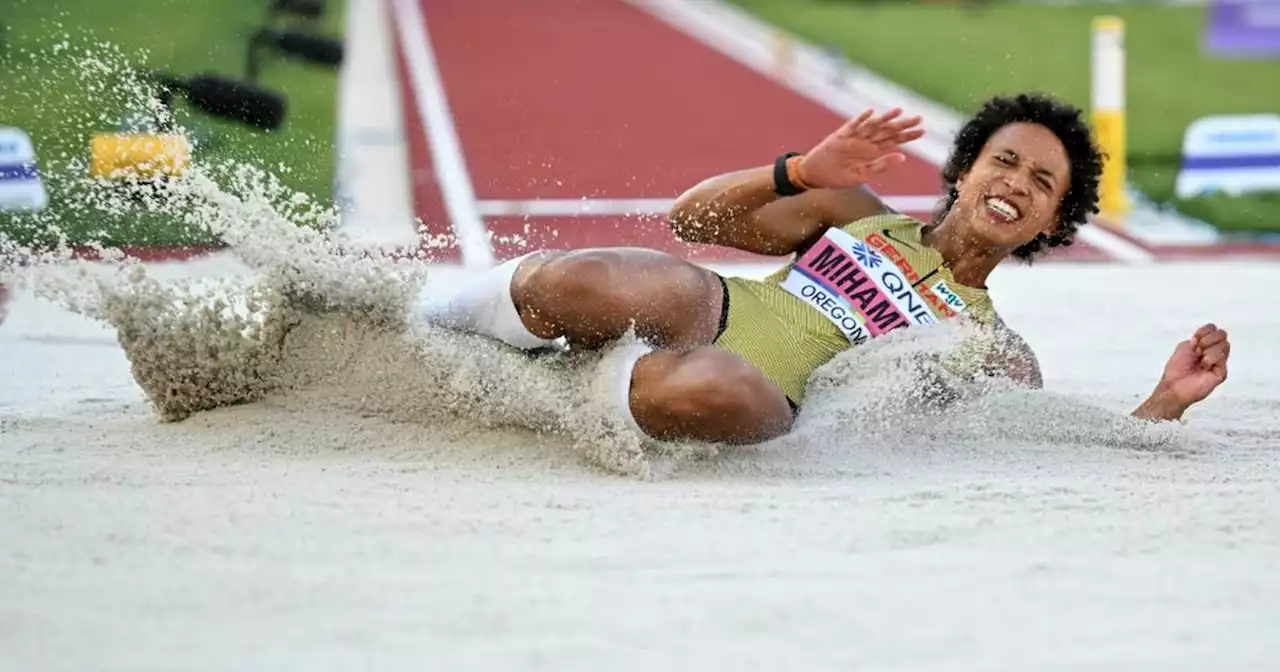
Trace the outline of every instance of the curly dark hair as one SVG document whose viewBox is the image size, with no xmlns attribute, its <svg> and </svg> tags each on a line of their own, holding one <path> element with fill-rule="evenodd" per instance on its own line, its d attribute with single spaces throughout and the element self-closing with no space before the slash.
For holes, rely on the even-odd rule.
<svg viewBox="0 0 1280 672">
<path fill-rule="evenodd" d="M 1071 182 L 1063 197 L 1060 208 L 1060 228 L 1050 235 L 1038 234 L 1036 238 L 1014 250 L 1011 255 L 1029 263 L 1035 255 L 1049 247 L 1072 245 L 1079 226 L 1087 221 L 1089 214 L 1098 212 L 1098 187 L 1103 164 L 1103 154 L 1096 146 L 1080 109 L 1040 93 L 1024 93 L 1013 97 L 998 96 L 991 99 L 967 122 L 957 135 L 952 153 L 942 171 L 943 187 L 946 197 L 934 216 L 933 226 L 940 224 L 958 198 L 957 182 L 961 174 L 970 169 L 990 137 L 1001 128 L 1011 123 L 1028 122 L 1043 125 L 1056 135 L 1065 147 L 1070 162 Z"/>
</svg>

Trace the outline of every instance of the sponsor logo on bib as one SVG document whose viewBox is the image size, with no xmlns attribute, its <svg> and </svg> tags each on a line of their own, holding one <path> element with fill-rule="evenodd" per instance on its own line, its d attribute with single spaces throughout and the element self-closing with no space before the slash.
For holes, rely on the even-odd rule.
<svg viewBox="0 0 1280 672">
<path fill-rule="evenodd" d="M 944 279 L 939 279 L 929 287 L 933 293 L 943 301 L 946 307 L 955 312 L 962 312 L 967 306 L 966 302 L 948 286 Z"/>
<path fill-rule="evenodd" d="M 817 310 L 830 321 L 855 345 L 902 327 L 936 324 L 939 314 L 946 318 L 963 309 L 966 304 L 941 279 L 918 292 L 912 285 L 920 278 L 897 250 L 875 233 L 864 242 L 840 229 L 830 229 L 819 241 L 797 260 L 781 286 L 787 291 Z"/>
<path fill-rule="evenodd" d="M 871 233 L 867 238 L 867 242 L 883 252 L 890 260 L 900 268 L 908 280 L 913 285 L 919 281 L 920 277 L 897 248 L 890 244 L 878 233 Z M 933 306 L 935 310 L 945 318 L 954 316 L 957 309 L 942 298 L 933 290 L 933 286 L 926 286 L 918 289 L 919 293 Z M 946 288 L 945 281 L 939 280 L 942 285 Z M 964 303 L 960 301 L 960 306 L 963 307 Z M 959 297 L 955 297 L 958 302 Z"/>
</svg>

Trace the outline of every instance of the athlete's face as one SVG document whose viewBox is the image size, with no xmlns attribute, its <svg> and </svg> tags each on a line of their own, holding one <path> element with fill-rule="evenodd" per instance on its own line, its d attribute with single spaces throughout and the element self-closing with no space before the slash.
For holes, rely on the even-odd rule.
<svg viewBox="0 0 1280 672">
<path fill-rule="evenodd" d="M 1052 233 L 1058 226 L 1060 203 L 1070 183 L 1070 163 L 1064 146 L 1050 130 L 1038 124 L 1019 122 L 1004 126 L 992 135 L 969 170 L 957 183 L 959 196 L 955 205 L 974 235 L 993 245 L 1011 250 L 1031 241 L 1038 235 Z"/>
</svg>

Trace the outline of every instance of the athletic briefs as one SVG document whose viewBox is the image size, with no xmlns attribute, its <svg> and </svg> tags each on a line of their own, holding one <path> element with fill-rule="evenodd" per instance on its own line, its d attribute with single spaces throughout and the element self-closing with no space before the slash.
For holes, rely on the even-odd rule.
<svg viewBox="0 0 1280 672">
<path fill-rule="evenodd" d="M 842 351 L 899 328 L 928 325 L 961 314 L 988 325 L 995 321 L 995 312 L 986 290 L 957 284 L 939 252 L 921 243 L 924 223 L 897 213 L 869 217 L 838 228 L 833 228 L 792 262 L 762 281 L 733 277 L 722 278 L 726 291 L 726 315 L 716 346 L 745 358 L 781 387 L 795 406 L 801 403 L 811 373 Z"/>
</svg>

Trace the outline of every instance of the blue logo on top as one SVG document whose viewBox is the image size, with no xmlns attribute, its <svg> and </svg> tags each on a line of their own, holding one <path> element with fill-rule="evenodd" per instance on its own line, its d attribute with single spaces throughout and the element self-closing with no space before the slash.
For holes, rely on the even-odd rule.
<svg viewBox="0 0 1280 672">
<path fill-rule="evenodd" d="M 868 268 L 875 268 L 881 265 L 882 259 L 880 255 L 863 241 L 856 241 L 851 245 L 851 249 L 857 261 L 861 264 Z"/>
</svg>

